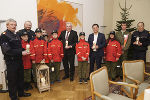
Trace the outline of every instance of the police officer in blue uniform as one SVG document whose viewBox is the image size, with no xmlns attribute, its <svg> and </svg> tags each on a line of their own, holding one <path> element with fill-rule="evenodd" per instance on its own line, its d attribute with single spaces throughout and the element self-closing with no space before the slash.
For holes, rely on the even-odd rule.
<svg viewBox="0 0 150 100">
<path fill-rule="evenodd" d="M 15 30 L 16 30 L 17 23 L 16 21 L 12 19 L 8 19 L 6 23 L 7 29 L 5 32 L 4 31 L 0 37 L 0 41 L 2 52 L 4 55 L 4 59 L 6 63 L 7 69 L 8 88 L 10 98 L 12 99 L 10 100 L 19 100 L 18 96 L 21 97 L 27 97 L 32 95 L 29 93 L 25 93 L 23 88 L 24 80 L 24 72 L 22 60 L 22 55 L 27 55 L 27 53 L 26 51 L 22 51 L 22 48 L 21 41 L 18 35 L 15 34 Z"/>
</svg>

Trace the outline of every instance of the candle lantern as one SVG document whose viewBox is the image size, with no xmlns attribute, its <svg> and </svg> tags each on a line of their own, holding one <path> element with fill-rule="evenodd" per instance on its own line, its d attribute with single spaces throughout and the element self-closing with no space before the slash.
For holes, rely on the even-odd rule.
<svg viewBox="0 0 150 100">
<path fill-rule="evenodd" d="M 37 80 L 37 86 L 38 88 L 40 93 L 43 91 L 50 90 L 50 82 L 49 71 L 49 67 L 48 66 L 44 64 L 39 64 L 41 65 L 37 66 L 36 72 Z"/>
</svg>

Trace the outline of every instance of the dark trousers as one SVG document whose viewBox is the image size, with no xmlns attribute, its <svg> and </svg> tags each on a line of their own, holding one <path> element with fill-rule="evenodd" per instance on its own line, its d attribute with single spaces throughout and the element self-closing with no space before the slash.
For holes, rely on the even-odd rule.
<svg viewBox="0 0 150 100">
<path fill-rule="evenodd" d="M 6 61 L 7 71 L 8 86 L 9 95 L 11 99 L 12 100 L 16 100 L 17 98 L 17 92 L 18 94 L 18 95 L 22 95 L 24 92 L 23 86 L 24 84 L 24 70 L 22 60 L 18 60 L 20 59 L 16 60 L 4 60 Z"/>
<path fill-rule="evenodd" d="M 87 75 L 88 61 L 78 61 L 78 73 L 79 79 L 83 78 L 82 79 L 88 78 L 85 76 Z"/>
<path fill-rule="evenodd" d="M 61 62 L 53 62 L 55 63 L 51 64 L 50 69 L 50 81 L 52 82 L 56 82 L 54 81 L 60 80 L 60 68 Z M 51 71 L 52 67 L 54 67 L 54 71 L 53 72 Z"/>
<path fill-rule="evenodd" d="M 74 77 L 75 68 L 74 64 L 75 54 L 72 52 L 64 52 L 63 64 L 65 72 L 65 76 L 69 76 L 69 71 L 70 73 L 70 77 L 74 78 L 72 77 Z M 69 63 L 70 65 L 70 70 L 69 67 Z"/>
<path fill-rule="evenodd" d="M 117 75 L 117 62 L 107 61 L 106 62 L 107 67 L 106 65 L 108 71 L 108 75 L 110 77 L 108 78 L 115 79 Z"/>
<path fill-rule="evenodd" d="M 122 66 L 122 62 L 128 60 L 128 51 L 127 50 L 123 52 L 125 53 L 123 54 L 122 54 L 117 62 L 117 66 L 118 65 L 121 67 L 116 67 L 116 71 L 117 75 L 118 76 L 122 77 L 123 75 Z"/>
<path fill-rule="evenodd" d="M 146 62 L 146 51 L 135 51 L 133 54 L 133 60 L 144 60 L 142 61 Z"/>
<path fill-rule="evenodd" d="M 101 68 L 101 66 L 102 56 L 99 56 L 96 52 L 92 52 L 90 55 L 90 73 L 89 74 L 94 71 L 94 64 L 96 60 L 96 63 L 97 69 Z"/>
</svg>

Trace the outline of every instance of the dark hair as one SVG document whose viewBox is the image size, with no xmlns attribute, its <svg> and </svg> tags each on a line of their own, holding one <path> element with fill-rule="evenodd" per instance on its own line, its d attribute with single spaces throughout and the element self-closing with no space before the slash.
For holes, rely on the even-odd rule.
<svg viewBox="0 0 150 100">
<path fill-rule="evenodd" d="M 137 25 L 141 23 L 142 23 L 144 27 L 144 22 L 139 22 Z"/>
<path fill-rule="evenodd" d="M 109 35 L 107 41 L 106 39 L 106 43 L 105 47 L 107 47 L 107 43 L 108 45 L 110 38 L 111 40 L 110 36 L 112 33 L 113 32 L 114 37 L 113 40 L 116 40 L 115 32 L 116 31 L 111 31 Z"/>
<path fill-rule="evenodd" d="M 122 21 L 121 26 L 124 24 L 128 25 L 127 24 L 126 22 L 123 22 Z"/>
<path fill-rule="evenodd" d="M 98 24 L 94 24 L 93 23 L 92 28 L 95 26 L 97 26 L 99 29 L 99 25 Z"/>
</svg>

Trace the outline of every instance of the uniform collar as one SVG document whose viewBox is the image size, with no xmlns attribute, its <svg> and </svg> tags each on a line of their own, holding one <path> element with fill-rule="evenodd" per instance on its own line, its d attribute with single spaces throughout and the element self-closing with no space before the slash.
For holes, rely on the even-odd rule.
<svg viewBox="0 0 150 100">
<path fill-rule="evenodd" d="M 13 32 L 7 29 L 6 31 L 12 34 L 15 34 L 15 32 Z"/>
<path fill-rule="evenodd" d="M 22 40 L 22 43 L 28 43 L 28 41 L 26 41 Z"/>
<path fill-rule="evenodd" d="M 37 38 L 36 36 L 36 39 L 41 40 L 42 40 L 42 37 Z"/>
<path fill-rule="evenodd" d="M 24 29 L 26 32 L 30 32 L 31 30 L 32 29 L 28 30 L 24 28 Z"/>
<path fill-rule="evenodd" d="M 80 39 L 80 42 L 85 42 L 85 39 Z"/>
<path fill-rule="evenodd" d="M 144 28 L 144 30 L 140 32 L 140 31 L 137 32 L 142 33 L 146 30 Z"/>
<path fill-rule="evenodd" d="M 100 32 L 99 31 L 97 35 L 99 35 Z M 92 33 L 93 36 L 96 34 Z"/>
<path fill-rule="evenodd" d="M 58 38 L 54 39 L 53 37 L 53 40 L 58 40 Z"/>
</svg>

